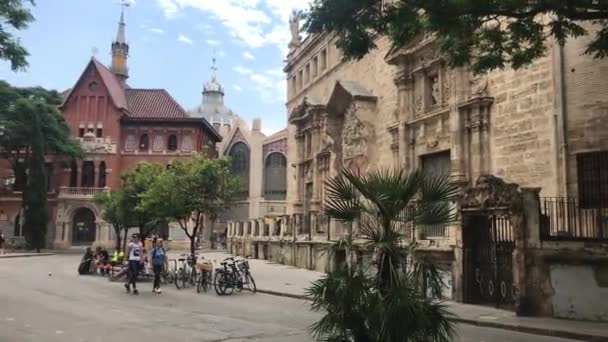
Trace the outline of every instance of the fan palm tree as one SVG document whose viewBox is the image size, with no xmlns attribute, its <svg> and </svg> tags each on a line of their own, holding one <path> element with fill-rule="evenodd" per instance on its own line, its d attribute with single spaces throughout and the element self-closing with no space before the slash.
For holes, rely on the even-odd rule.
<svg viewBox="0 0 608 342">
<path fill-rule="evenodd" d="M 356 223 L 360 226 L 359 238 L 364 240 L 363 248 L 373 251 L 376 271 L 372 276 L 367 275 L 360 266 L 349 263 L 312 284 L 307 293 L 313 300 L 311 309 L 325 312 L 323 318 L 312 326 L 313 335 L 320 341 L 388 342 L 415 341 L 450 341 L 454 334 L 451 316 L 440 300 L 443 283 L 440 270 L 430 259 L 419 256 L 415 250 L 415 243 L 406 249 L 403 227 L 407 225 L 416 226 L 448 223 L 454 219 L 448 202 L 456 193 L 456 188 L 450 184 L 448 177 L 427 174 L 419 170 L 409 174 L 393 170 L 374 171 L 364 175 L 345 170 L 338 176 L 326 182 L 327 197 L 324 210 L 329 217 L 350 227 Z M 353 239 L 350 235 L 342 245 L 352 249 Z M 405 253 L 411 262 L 405 262 Z"/>
</svg>

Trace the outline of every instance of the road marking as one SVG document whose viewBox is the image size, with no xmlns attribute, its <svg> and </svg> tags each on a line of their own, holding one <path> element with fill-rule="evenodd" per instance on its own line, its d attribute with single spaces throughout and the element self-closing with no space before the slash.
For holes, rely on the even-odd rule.
<svg viewBox="0 0 608 342">
<path fill-rule="evenodd" d="M 55 333 L 59 335 L 65 333 L 61 330 L 56 330 Z"/>
<path fill-rule="evenodd" d="M 14 321 L 15 319 L 11 317 L 7 317 L 6 320 L 9 321 Z"/>
</svg>

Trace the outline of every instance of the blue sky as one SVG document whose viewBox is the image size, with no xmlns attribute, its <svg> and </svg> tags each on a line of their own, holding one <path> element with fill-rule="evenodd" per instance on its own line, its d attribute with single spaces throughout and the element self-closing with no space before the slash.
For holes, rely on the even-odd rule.
<svg viewBox="0 0 608 342">
<path fill-rule="evenodd" d="M 126 10 L 127 38 L 130 45 L 130 86 L 141 88 L 166 88 L 186 110 L 200 104 L 203 84 L 211 77 L 211 61 L 215 48 L 217 59 L 217 77 L 226 90 L 225 103 L 250 123 L 253 117 L 262 117 L 264 131 L 269 134 L 286 126 L 285 99 L 286 87 L 282 70 L 290 34 L 288 20 L 291 10 L 304 8 L 309 0 L 131 0 L 132 6 Z M 92 54 L 107 65 L 110 60 L 110 45 L 116 33 L 120 11 L 119 0 L 38 0 L 33 10 L 36 20 L 28 29 L 17 33 L 31 54 L 27 71 L 14 73 L 6 62 L 0 62 L 0 78 L 18 86 L 40 85 L 49 88 L 63 90 L 73 86 Z"/>
</svg>

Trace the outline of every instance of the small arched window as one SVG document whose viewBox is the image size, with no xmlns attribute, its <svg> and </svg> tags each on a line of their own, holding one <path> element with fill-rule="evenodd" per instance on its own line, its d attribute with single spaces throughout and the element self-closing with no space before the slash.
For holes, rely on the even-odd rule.
<svg viewBox="0 0 608 342">
<path fill-rule="evenodd" d="M 177 137 L 175 134 L 171 134 L 168 139 L 167 148 L 170 151 L 176 151 L 178 147 L 178 145 Z"/>
<path fill-rule="evenodd" d="M 149 148 L 149 138 L 148 134 L 142 134 L 140 138 L 139 149 L 142 151 L 147 151 Z"/>
</svg>

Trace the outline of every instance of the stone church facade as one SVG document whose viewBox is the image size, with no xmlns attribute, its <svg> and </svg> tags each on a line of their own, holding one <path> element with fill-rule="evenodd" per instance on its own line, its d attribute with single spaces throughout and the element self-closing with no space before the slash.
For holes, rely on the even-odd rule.
<svg viewBox="0 0 608 342">
<path fill-rule="evenodd" d="M 608 188 L 608 83 L 608 60 L 595 60 L 583 54 L 588 41 L 584 38 L 568 41 L 565 46 L 551 45 L 546 56 L 522 70 L 498 70 L 482 75 L 475 75 L 465 68 L 450 68 L 442 57 L 432 37 L 422 37 L 411 46 L 392 47 L 386 38 L 378 38 L 377 48 L 360 60 L 344 61 L 332 34 L 312 35 L 301 41 L 295 29 L 285 70 L 287 80 L 288 152 L 288 171 L 287 214 L 270 227 L 267 242 L 262 247 L 267 253 L 259 256 L 273 261 L 321 271 L 330 270 L 339 260 L 327 260 L 323 248 L 347 234 L 343 227 L 323 216 L 324 181 L 346 168 L 362 172 L 379 168 L 398 168 L 410 171 L 421 168 L 426 171 L 447 174 L 463 191 L 474 188 L 482 175 L 493 175 L 521 187 L 525 193 L 535 193 L 536 202 L 529 202 L 536 214 L 536 230 L 546 222 L 546 240 L 526 243 L 525 249 L 532 259 L 559 254 L 558 248 L 570 249 L 584 265 L 592 262 L 579 254 L 583 244 L 596 257 L 606 258 L 605 244 L 608 240 L 607 200 Z M 408 236 L 422 245 L 419 251 L 433 256 L 443 267 L 448 287 L 444 296 L 466 302 L 466 244 L 463 240 L 463 214 L 454 223 L 438 227 L 420 227 Z M 538 310 L 539 314 L 567 317 L 566 302 L 572 304 L 581 315 L 608 318 L 605 314 L 598 315 L 585 299 L 557 297 L 556 283 L 553 288 L 538 295 L 552 298 L 554 304 Z M 229 224 L 230 248 L 235 252 L 249 254 L 255 244 L 251 238 L 252 232 L 239 221 Z M 595 217 L 592 223 L 576 232 L 562 229 L 572 217 Z M 596 277 L 586 285 L 594 294 L 605 293 L 605 285 Z M 539 272 L 554 280 L 559 276 L 548 262 L 539 262 L 543 268 Z M 360 249 L 357 253 L 366 265 L 371 262 L 370 253 Z M 565 214 L 549 208 L 564 208 L 572 202 L 576 208 Z M 521 275 L 523 266 L 514 261 L 514 273 Z M 459 214 L 464 207 L 456 198 L 453 203 Z M 569 261 L 558 261 L 560 266 L 573 267 Z M 516 249 L 524 245 L 514 242 Z"/>
</svg>

